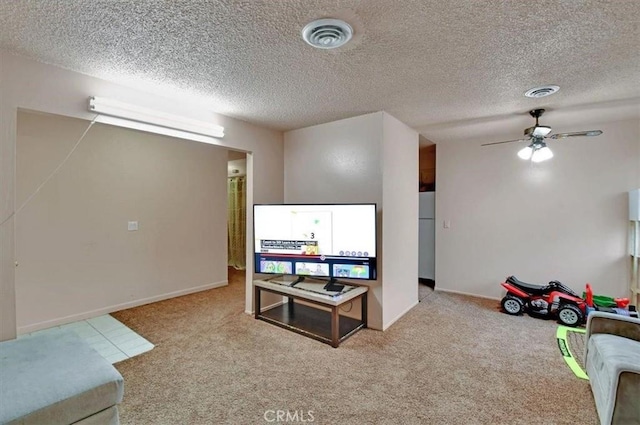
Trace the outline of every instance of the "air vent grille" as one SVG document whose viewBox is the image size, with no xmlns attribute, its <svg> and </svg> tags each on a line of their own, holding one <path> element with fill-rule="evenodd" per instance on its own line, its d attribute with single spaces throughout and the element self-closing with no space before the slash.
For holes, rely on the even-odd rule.
<svg viewBox="0 0 640 425">
<path fill-rule="evenodd" d="M 353 30 L 350 25 L 343 21 L 335 19 L 320 19 L 307 24 L 302 31 L 302 37 L 311 46 L 322 49 L 333 49 L 344 45 L 352 38 Z"/>
<path fill-rule="evenodd" d="M 533 88 L 525 92 L 524 96 L 532 98 L 538 98 L 547 96 L 551 95 L 555 93 L 560 89 L 559 86 L 553 85 L 547 85 L 549 86 L 544 86 Z"/>
</svg>

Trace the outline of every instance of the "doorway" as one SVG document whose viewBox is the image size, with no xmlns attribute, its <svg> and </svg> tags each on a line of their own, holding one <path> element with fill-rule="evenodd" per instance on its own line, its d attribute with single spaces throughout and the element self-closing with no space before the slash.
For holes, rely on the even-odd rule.
<svg viewBox="0 0 640 425">
<path fill-rule="evenodd" d="M 436 251 L 435 228 L 435 201 L 436 179 L 436 145 L 432 143 L 420 136 L 419 163 L 419 247 L 418 293 L 419 299 L 421 301 L 431 294 L 435 286 L 435 257 Z"/>
<path fill-rule="evenodd" d="M 245 152 L 228 150 L 228 174 L 227 179 L 228 213 L 227 221 L 228 237 L 227 249 L 228 253 L 228 280 L 229 284 L 245 284 L 246 268 L 246 204 L 247 186 L 246 175 L 247 161 Z"/>
</svg>

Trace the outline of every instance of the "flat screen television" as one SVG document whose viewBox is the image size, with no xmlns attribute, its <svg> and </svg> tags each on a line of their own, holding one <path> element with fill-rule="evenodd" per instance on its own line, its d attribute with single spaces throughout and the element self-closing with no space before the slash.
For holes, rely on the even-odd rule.
<svg viewBox="0 0 640 425">
<path fill-rule="evenodd" d="M 328 278 L 329 285 L 341 278 L 375 280 L 377 272 L 376 221 L 376 204 L 254 204 L 254 261 L 255 271 L 259 273 L 289 275 L 299 276 L 291 285 L 294 285 L 306 276 Z"/>
</svg>

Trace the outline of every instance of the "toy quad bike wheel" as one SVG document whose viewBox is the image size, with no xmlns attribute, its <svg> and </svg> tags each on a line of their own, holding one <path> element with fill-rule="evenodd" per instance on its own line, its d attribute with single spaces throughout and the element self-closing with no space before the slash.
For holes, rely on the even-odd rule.
<svg viewBox="0 0 640 425">
<path fill-rule="evenodd" d="M 558 309 L 557 316 L 560 323 L 566 326 L 574 327 L 578 326 L 583 322 L 584 316 L 580 308 L 572 304 L 564 304 Z"/>
<path fill-rule="evenodd" d="M 519 298 L 514 296 L 508 295 L 501 300 L 501 304 L 502 308 L 507 314 L 514 315 L 518 315 L 522 313 L 524 309 L 524 305 L 523 301 Z"/>
</svg>

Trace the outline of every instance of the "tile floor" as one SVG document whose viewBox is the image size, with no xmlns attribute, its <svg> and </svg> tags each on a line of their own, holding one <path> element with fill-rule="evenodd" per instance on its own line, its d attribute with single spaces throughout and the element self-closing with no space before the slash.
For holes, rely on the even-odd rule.
<svg viewBox="0 0 640 425">
<path fill-rule="evenodd" d="M 135 356 L 151 350 L 154 345 L 108 314 L 101 316 L 48 329 L 37 331 L 30 334 L 20 335 L 23 336 L 44 333 L 57 328 L 69 329 L 74 331 L 100 354 L 112 364 Z"/>
</svg>

